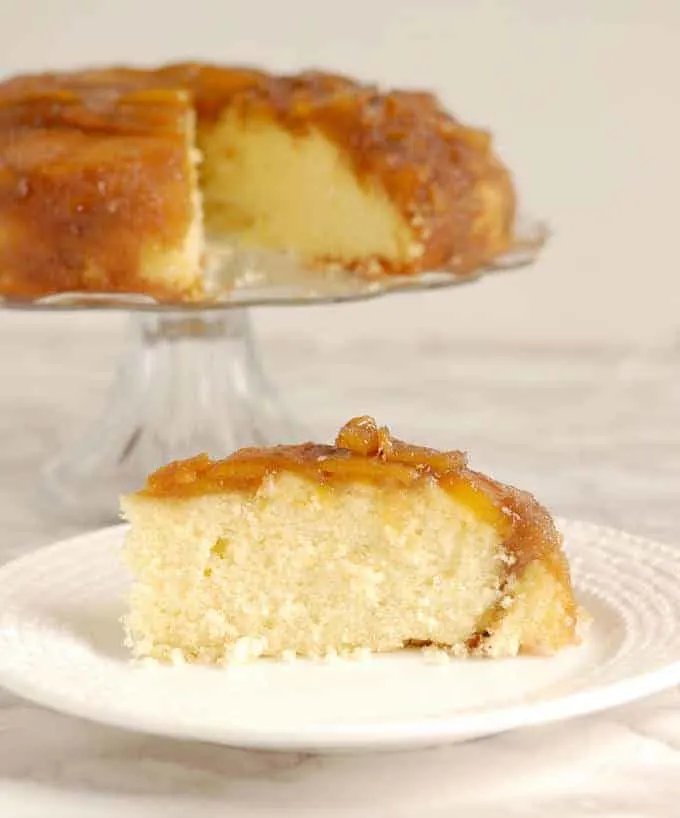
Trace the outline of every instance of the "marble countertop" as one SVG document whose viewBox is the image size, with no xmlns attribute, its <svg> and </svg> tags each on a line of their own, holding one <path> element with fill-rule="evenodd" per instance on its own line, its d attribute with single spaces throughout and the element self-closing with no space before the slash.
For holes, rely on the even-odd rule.
<svg viewBox="0 0 680 818">
<path fill-rule="evenodd" d="M 17 818 L 32 816 L 243 816 L 249 815 L 446 816 L 646 816 L 676 818 L 680 801 L 680 693 L 675 690 L 641 703 L 565 724 L 525 730 L 463 745 L 413 753 L 354 757 L 259 753 L 132 734 L 50 713 L 0 691 L 0 817 Z M 288 334 L 267 340 L 265 351 L 276 380 L 313 435 L 327 438 L 349 413 L 372 412 L 387 420 L 398 432 L 437 444 L 469 448 L 477 465 L 532 488 L 559 513 L 615 525 L 672 542 L 680 536 L 680 353 L 669 346 L 641 354 L 601 347 L 580 349 L 461 345 L 433 336 L 397 341 L 316 339 Z M 65 433 L 93 414 L 102 400 L 121 341 L 120 324 L 106 321 L 94 335 L 69 325 L 44 327 L 32 318 L 26 322 L 4 321 L 0 328 L 0 511 L 4 523 L 0 546 L 0 562 L 79 529 L 75 525 L 45 517 L 36 507 L 35 488 L 40 465 Z"/>
</svg>

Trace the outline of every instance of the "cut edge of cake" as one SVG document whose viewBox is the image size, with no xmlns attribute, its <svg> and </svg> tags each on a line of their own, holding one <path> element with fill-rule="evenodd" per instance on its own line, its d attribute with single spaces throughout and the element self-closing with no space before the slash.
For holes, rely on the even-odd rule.
<svg viewBox="0 0 680 818">
<path fill-rule="evenodd" d="M 195 110 L 189 107 L 185 124 L 185 160 L 183 172 L 187 180 L 190 214 L 184 235 L 180 237 L 179 247 L 169 249 L 167 244 L 150 245 L 142 251 L 139 278 L 148 283 L 149 291 L 163 294 L 166 298 L 179 297 L 190 301 L 203 299 L 206 295 L 203 267 L 206 255 L 206 237 L 203 198 L 199 185 L 199 175 L 202 156 L 196 145 L 197 123 Z M 181 91 L 182 95 L 189 101 L 188 95 Z"/>
</svg>

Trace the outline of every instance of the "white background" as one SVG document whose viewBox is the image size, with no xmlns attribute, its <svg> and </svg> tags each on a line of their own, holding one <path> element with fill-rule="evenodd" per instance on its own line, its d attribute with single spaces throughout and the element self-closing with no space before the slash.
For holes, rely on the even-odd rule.
<svg viewBox="0 0 680 818">
<path fill-rule="evenodd" d="M 0 0 L 0 70 L 4 73 L 106 61 L 139 63 L 186 58 L 252 62 L 284 70 L 305 66 L 327 67 L 394 84 L 431 86 L 464 118 L 492 128 L 503 155 L 513 168 L 527 209 L 550 220 L 556 235 L 537 268 L 528 273 L 512 274 L 457 291 L 389 299 L 359 306 L 261 312 L 256 320 L 265 333 L 289 330 L 344 337 L 357 331 L 382 337 L 405 333 L 528 341 L 533 343 L 619 341 L 643 338 L 662 341 L 675 328 L 680 292 L 679 216 L 680 162 L 680 2 L 676 0 L 480 0 L 335 0 L 237 0 Z M 41 317 L 2 318 L 32 327 Z"/>
</svg>

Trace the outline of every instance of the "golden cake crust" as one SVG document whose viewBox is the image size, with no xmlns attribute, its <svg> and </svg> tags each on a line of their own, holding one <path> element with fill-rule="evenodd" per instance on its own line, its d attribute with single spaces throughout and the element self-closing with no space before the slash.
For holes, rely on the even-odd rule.
<svg viewBox="0 0 680 818">
<path fill-rule="evenodd" d="M 193 117 L 188 95 L 182 91 L 141 89 L 123 92 L 119 89 L 94 88 L 75 90 L 52 88 L 29 90 L 17 87 L 0 92 L 0 292 L 13 296 L 27 297 L 67 291 L 142 292 L 161 297 L 178 296 L 177 292 L 143 278 L 142 256 L 150 250 L 171 249 L 192 223 L 193 209 L 187 163 L 187 118 Z"/>
<path fill-rule="evenodd" d="M 548 511 L 530 494 L 500 483 L 468 468 L 466 456 L 460 451 L 442 452 L 405 443 L 393 437 L 386 427 L 379 427 L 372 418 L 364 416 L 352 419 L 339 431 L 335 447 L 309 443 L 292 446 L 242 449 L 222 460 L 212 460 L 205 454 L 186 460 L 172 462 L 151 474 L 139 495 L 157 498 L 183 498 L 228 491 L 256 492 L 267 477 L 282 471 L 292 472 L 328 487 L 344 482 L 367 481 L 384 485 L 398 485 L 405 490 L 429 480 L 436 480 L 441 487 L 474 510 L 477 516 L 497 528 L 512 559 L 507 566 L 507 578 L 519 575 L 530 563 L 540 561 L 571 594 L 569 567 L 562 549 L 562 539 Z M 575 603 L 572 612 L 576 618 Z"/>
<path fill-rule="evenodd" d="M 510 175 L 493 151 L 489 133 L 463 125 L 444 110 L 430 93 L 396 91 L 384 94 L 376 86 L 361 84 L 346 77 L 313 70 L 292 76 L 275 76 L 246 67 L 182 63 L 154 69 L 111 68 L 13 78 L 0 86 L 0 100 L 19 100 L 27 94 L 71 89 L 81 94 L 98 89 L 110 94 L 152 88 L 183 89 L 191 94 L 197 112 L 199 128 L 209 128 L 227 108 L 235 110 L 248 118 L 274 120 L 294 134 L 304 134 L 315 128 L 325 134 L 350 161 L 358 178 L 365 184 L 375 184 L 386 192 L 412 233 L 413 241 L 407 259 L 359 258 L 348 265 L 360 272 L 408 274 L 435 269 L 449 269 L 461 273 L 473 272 L 510 248 L 515 214 L 515 193 Z M 317 258 L 320 264 L 337 261 L 332 258 Z M 62 135 L 54 133 L 52 139 L 57 143 Z"/>
</svg>

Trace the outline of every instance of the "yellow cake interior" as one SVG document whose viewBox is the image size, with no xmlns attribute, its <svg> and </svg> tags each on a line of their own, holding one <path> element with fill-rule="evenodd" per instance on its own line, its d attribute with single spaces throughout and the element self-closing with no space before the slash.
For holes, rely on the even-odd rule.
<svg viewBox="0 0 680 818">
<path fill-rule="evenodd" d="M 246 118 L 238 110 L 228 110 L 217 124 L 203 126 L 198 143 L 203 154 L 201 173 L 207 230 L 214 237 L 237 236 L 240 244 L 284 251 L 293 248 L 304 259 L 328 258 L 352 261 L 378 257 L 396 264 L 416 257 L 419 249 L 411 227 L 384 189 L 372 182 L 358 177 L 349 156 L 315 127 L 301 135 L 283 127 L 274 119 L 261 116 Z"/>
</svg>

